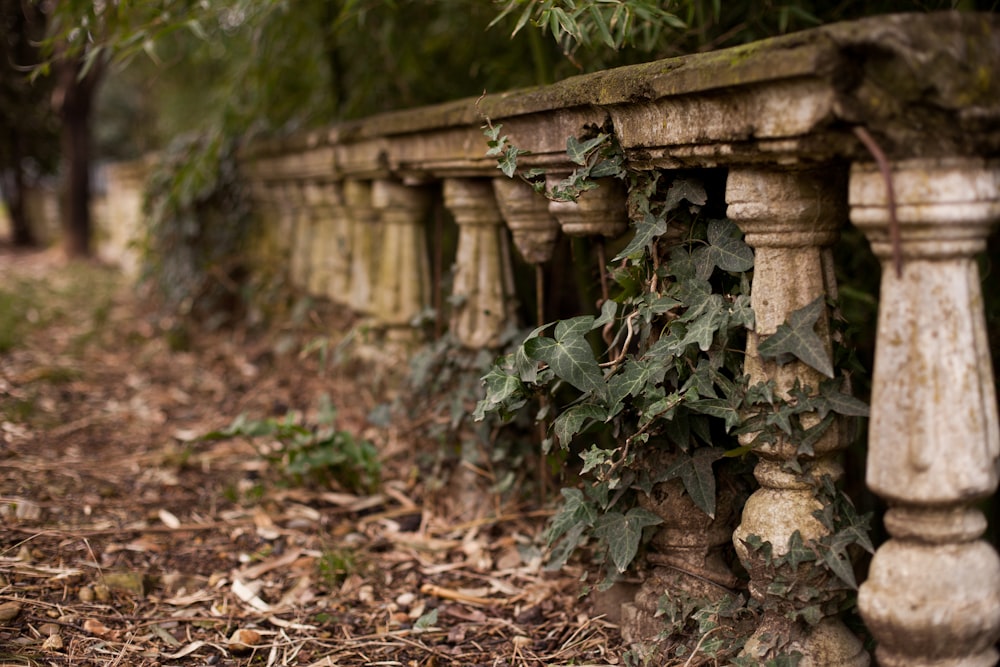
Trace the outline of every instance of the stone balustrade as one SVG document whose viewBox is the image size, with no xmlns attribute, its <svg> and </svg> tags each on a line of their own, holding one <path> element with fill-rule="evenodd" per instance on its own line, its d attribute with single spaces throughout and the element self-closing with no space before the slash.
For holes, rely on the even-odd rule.
<svg viewBox="0 0 1000 667">
<path fill-rule="evenodd" d="M 756 254 L 751 296 L 757 323 L 748 338 L 745 370 L 752 382 L 769 381 L 786 397 L 796 385 L 818 387 L 820 372 L 798 362 L 780 365 L 757 354 L 758 345 L 798 308 L 838 294 L 831 253 L 845 224 L 861 228 L 882 264 L 866 483 L 890 508 L 883 519 L 890 539 L 877 550 L 859 596 L 860 613 L 876 641 L 878 664 L 935 667 L 996 664 L 1000 631 L 1000 558 L 982 538 L 986 525 L 978 503 L 996 490 L 999 444 L 996 397 L 975 256 L 1000 218 L 1000 19 L 990 14 L 891 15 L 829 26 L 740 47 L 580 76 L 546 87 L 379 115 L 289 139 L 248 145 L 240 158 L 260 212 L 285 242 L 291 284 L 351 306 L 392 338 L 406 338 L 412 322 L 431 302 L 429 234 L 434 215 L 450 215 L 459 228 L 451 295 L 451 332 L 468 348 L 495 348 L 514 315 L 514 247 L 522 261 L 538 266 L 550 261 L 558 234 L 613 238 L 628 232 L 624 185 L 617 181 L 585 193 L 578 203 L 548 202 L 522 181 L 503 177 L 481 131 L 487 119 L 523 151 L 518 164 L 562 178 L 576 166 L 566 157 L 566 140 L 594 128 L 612 129 L 630 168 L 644 170 L 725 170 L 728 213 Z M 729 531 L 750 578 L 750 593 L 763 600 L 772 581 L 745 539 L 753 534 L 773 543 L 773 556 L 782 556 L 791 537 L 818 538 L 827 530 L 816 518 L 818 478 L 839 478 L 843 439 L 835 423 L 806 456 L 781 440 L 758 447 L 758 487 Z M 861 643 L 835 615 L 820 619 L 795 641 L 805 665 L 869 665 Z M 655 610 L 632 607 L 633 636 L 643 635 Z M 824 306 L 815 330 L 828 348 L 831 344 L 828 306 Z M 664 545 L 687 544 L 674 523 Z M 773 631 L 780 618 L 763 618 L 760 632 Z M 744 652 L 751 657 L 762 638 L 754 635 Z M 695 543 L 714 549 L 719 540 L 714 536 Z M 794 616 L 796 601 L 774 612 Z"/>
</svg>

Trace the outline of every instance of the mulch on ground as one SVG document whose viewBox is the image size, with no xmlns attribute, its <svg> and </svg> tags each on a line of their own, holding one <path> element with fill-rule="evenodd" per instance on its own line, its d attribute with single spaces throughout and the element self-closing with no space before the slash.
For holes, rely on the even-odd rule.
<svg viewBox="0 0 1000 667">
<path fill-rule="evenodd" d="M 384 400 L 392 382 L 360 358 L 335 363 L 303 352 L 316 337 L 348 327 L 335 310 L 312 309 L 295 325 L 253 332 L 229 328 L 182 336 L 185 330 L 150 306 L 112 268 L 66 262 L 52 252 L 19 253 L 0 248 L 0 348 L 0 665 L 340 665 L 429 666 L 620 665 L 618 628 L 580 598 L 580 571 L 547 572 L 541 563 L 545 509 L 483 497 L 483 505 L 500 511 L 469 521 L 452 516 L 426 477 L 427 448 L 405 423 L 374 427 L 366 417 Z M 309 423 L 324 393 L 337 410 L 336 427 L 378 446 L 382 480 L 374 493 L 291 483 L 260 450 L 268 443 L 235 438 L 204 441 L 200 436 L 226 427 L 242 413 L 259 420 L 296 411 Z"/>
</svg>

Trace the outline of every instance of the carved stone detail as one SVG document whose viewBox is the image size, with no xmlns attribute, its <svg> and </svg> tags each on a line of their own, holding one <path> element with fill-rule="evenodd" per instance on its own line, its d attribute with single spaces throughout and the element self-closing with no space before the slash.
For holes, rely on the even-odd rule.
<svg viewBox="0 0 1000 667">
<path fill-rule="evenodd" d="M 1000 445 L 996 399 L 975 253 L 982 250 L 992 225 L 1000 218 L 1000 163 L 973 159 L 911 160 L 892 166 L 902 266 L 900 276 L 896 272 L 885 181 L 872 165 L 855 165 L 850 176 L 851 221 L 865 232 L 883 265 L 868 447 L 867 485 L 891 505 L 884 522 L 891 539 L 877 550 L 859 594 L 859 607 L 865 622 L 879 642 L 876 656 L 883 667 L 994 666 L 1000 657 L 995 648 L 1000 631 L 1000 557 L 982 538 L 987 522 L 973 503 L 995 492 Z"/>
<path fill-rule="evenodd" d="M 444 201 L 459 227 L 459 234 L 453 290 L 453 308 L 450 329 L 461 344 L 474 349 L 500 346 L 504 329 L 515 317 L 515 293 L 508 238 L 490 181 L 485 179 L 445 179 L 444 184 Z"/>
<path fill-rule="evenodd" d="M 511 233 L 515 246 L 526 261 L 533 264 L 539 264 L 551 259 L 559 233 L 559 224 L 549 211 L 549 202 L 542 194 L 538 193 L 527 183 L 519 179 L 495 178 L 492 183 L 497 203 Z"/>
<path fill-rule="evenodd" d="M 846 216 L 844 179 L 835 171 L 781 171 L 764 168 L 731 169 L 727 184 L 728 216 L 744 230 L 746 242 L 756 250 L 751 299 L 756 319 L 755 330 L 749 333 L 745 366 L 751 384 L 769 380 L 775 383 L 777 394 L 787 399 L 796 381 L 816 392 L 823 375 L 799 361 L 783 364 L 761 358 L 756 351 L 762 338 L 774 333 L 792 312 L 835 290 L 825 256 Z M 734 545 L 751 578 L 750 593 L 769 607 L 757 632 L 748 642 L 743 654 L 760 657 L 757 652 L 766 647 L 765 635 L 779 629 L 793 640 L 787 649 L 803 652 L 803 665 L 867 666 L 869 660 L 858 639 L 849 633 L 840 620 L 829 616 L 810 628 L 803 621 L 792 625 L 783 616 L 806 603 L 767 596 L 773 574 L 761 554 L 748 548 L 746 541 L 752 534 L 771 544 L 775 558 L 787 553 L 789 539 L 796 530 L 805 541 L 822 537 L 827 531 L 812 513 L 823 506 L 816 494 L 820 479 L 827 474 L 835 480 L 842 475 L 836 456 L 843 444 L 835 421 L 814 445 L 814 457 L 800 456 L 796 444 L 783 439 L 755 448 L 760 459 L 754 474 L 762 486 L 750 496 L 744 508 L 741 524 L 733 534 Z M 831 351 L 828 316 L 824 309 L 815 329 Z M 802 469 L 802 474 L 791 472 L 786 465 L 794 460 Z M 751 433 L 740 440 L 748 444 L 755 437 Z M 803 424 L 807 427 L 818 422 L 818 417 L 810 424 L 803 414 Z"/>
<path fill-rule="evenodd" d="M 413 320 L 429 303 L 431 281 L 424 225 L 430 202 L 428 193 L 421 188 L 408 186 L 389 180 L 375 180 L 372 187 L 372 204 L 379 212 L 383 227 L 379 252 L 379 268 L 374 290 L 374 315 L 377 323 L 393 334 L 408 330 Z"/>
<path fill-rule="evenodd" d="M 598 181 L 600 187 L 582 193 L 576 201 L 558 201 L 550 200 L 548 205 L 549 211 L 558 221 L 564 233 L 570 236 L 602 236 L 613 238 L 620 236 L 628 229 L 627 198 L 627 189 L 624 182 L 616 179 L 606 178 Z M 562 179 L 559 175 L 549 174 L 547 183 L 550 188 L 559 183 Z"/>
</svg>

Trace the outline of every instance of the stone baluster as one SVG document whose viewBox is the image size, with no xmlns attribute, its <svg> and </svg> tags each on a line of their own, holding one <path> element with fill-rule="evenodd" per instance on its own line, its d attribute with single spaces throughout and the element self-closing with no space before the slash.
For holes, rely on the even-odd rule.
<svg viewBox="0 0 1000 667">
<path fill-rule="evenodd" d="M 311 248 L 313 236 L 313 224 L 308 213 L 306 202 L 303 182 L 296 180 L 289 180 L 284 183 L 282 190 L 282 204 L 288 217 L 288 224 L 291 241 L 290 269 L 289 274 L 290 284 L 297 289 L 306 289 L 309 283 L 310 265 L 312 257 Z"/>
<path fill-rule="evenodd" d="M 424 309 L 429 302 L 431 284 L 425 226 L 430 200 L 428 192 L 420 187 L 407 186 L 391 180 L 376 180 L 372 187 L 372 204 L 379 212 L 383 228 L 379 246 L 379 269 L 374 289 L 374 316 L 377 324 L 385 328 L 388 337 L 405 340 L 411 336 L 411 323 Z"/>
<path fill-rule="evenodd" d="M 453 309 L 450 327 L 453 334 L 461 344 L 474 349 L 499 347 L 504 328 L 516 318 L 516 309 L 514 285 L 508 238 L 490 179 L 445 179 L 443 188 L 445 205 L 451 212 L 459 228 L 456 269 L 453 287 Z"/>
<path fill-rule="evenodd" d="M 564 233 L 570 236 L 602 236 L 612 238 L 619 236 L 628 229 L 628 220 L 626 203 L 627 189 L 623 181 L 610 178 L 600 179 L 598 188 L 583 192 L 576 201 L 560 201 L 550 200 L 548 206 L 550 212 L 558 221 Z M 549 174 L 548 179 L 549 189 L 563 179 L 558 174 Z"/>
<path fill-rule="evenodd" d="M 331 278 L 332 266 L 331 248 L 333 237 L 333 222 L 325 191 L 324 184 L 310 179 L 302 185 L 302 194 L 305 205 L 303 217 L 309 220 L 309 225 L 312 231 L 309 245 L 305 250 L 308 254 L 308 263 L 309 267 L 307 289 L 309 294 L 316 296 L 326 295 Z"/>
<path fill-rule="evenodd" d="M 351 306 L 352 237 L 353 227 L 348 215 L 342 183 L 332 181 L 325 184 L 326 198 L 332 224 L 332 232 L 329 248 L 331 267 L 331 273 L 326 296 L 336 303 L 346 306 Z"/>
<path fill-rule="evenodd" d="M 355 312 L 368 315 L 374 311 L 373 299 L 375 282 L 379 264 L 376 243 L 381 227 L 379 212 L 372 204 L 372 182 L 351 179 L 343 183 L 344 217 L 346 225 L 347 242 L 350 248 L 348 303 Z"/>
<path fill-rule="evenodd" d="M 715 517 L 710 517 L 697 506 L 686 491 L 680 478 L 654 484 L 650 494 L 640 494 L 639 504 L 663 519 L 657 527 L 648 547 L 647 560 L 652 567 L 632 601 L 622 605 L 622 636 L 629 644 L 654 642 L 659 640 L 665 626 L 660 610 L 662 596 L 670 596 L 682 607 L 684 598 L 718 602 L 739 583 L 724 559 L 725 545 L 732 541 L 732 527 L 737 516 L 737 491 L 735 486 L 718 485 Z M 665 469 L 675 462 L 675 457 L 664 454 L 650 464 Z"/>
<path fill-rule="evenodd" d="M 309 214 L 312 221 L 314 233 L 310 250 L 310 262 L 312 269 L 309 278 L 309 291 L 313 294 L 326 296 L 336 303 L 347 304 L 349 272 L 350 268 L 349 244 L 345 238 L 347 231 L 343 198 L 340 184 L 334 181 L 310 182 L 306 187 L 306 197 L 309 204 Z"/>
<path fill-rule="evenodd" d="M 514 245 L 526 261 L 533 264 L 539 264 L 551 260 L 559 232 L 559 224 L 549 211 L 549 201 L 525 182 L 519 179 L 495 178 L 493 184 L 495 198 L 512 236 Z"/>
<path fill-rule="evenodd" d="M 268 226 L 268 233 L 278 251 L 278 255 L 285 264 L 285 269 L 288 280 L 291 281 L 291 260 L 295 250 L 295 211 L 293 202 L 289 198 L 288 182 L 280 180 L 270 180 L 267 184 L 268 210 L 273 212 L 273 221 Z"/>
<path fill-rule="evenodd" d="M 851 221 L 864 231 L 883 266 L 881 284 L 867 464 L 867 485 L 890 505 L 883 522 L 891 538 L 877 550 L 859 594 L 859 607 L 868 628 L 879 642 L 875 657 L 883 667 L 989 666 L 998 663 L 995 643 L 1000 635 L 1000 560 L 993 548 L 981 539 L 987 523 L 975 503 L 995 492 L 1000 445 L 996 399 L 975 254 L 984 249 L 988 231 L 1000 217 L 1000 163 L 969 159 L 904 161 L 891 168 L 899 235 L 895 251 L 885 182 L 879 170 L 870 165 L 855 165 L 850 176 Z M 897 275 L 895 252 L 901 260 L 901 275 Z"/>
<path fill-rule="evenodd" d="M 728 216 L 744 230 L 746 242 L 756 250 L 751 299 L 756 318 L 755 330 L 748 333 L 745 368 L 752 384 L 773 380 L 777 394 L 787 400 L 796 381 L 816 391 L 823 377 L 818 371 L 798 361 L 780 365 L 773 359 L 762 359 L 757 352 L 759 342 L 778 328 L 793 311 L 832 293 L 834 286 L 824 258 L 846 216 L 846 190 L 837 170 L 781 171 L 765 168 L 731 169 L 727 184 Z M 813 446 L 814 456 L 800 456 L 797 445 L 782 438 L 754 448 L 760 459 L 753 473 L 761 485 L 745 503 L 741 523 L 732 536 L 735 548 L 750 577 L 750 593 L 765 605 L 766 611 L 758 630 L 747 642 L 743 655 L 762 660 L 777 636 L 790 640 L 781 650 L 802 652 L 800 667 L 864 666 L 870 662 L 860 643 L 836 617 L 827 617 L 811 627 L 801 620 L 793 623 L 787 617 L 810 603 L 769 594 L 768 589 L 778 575 L 764 553 L 749 548 L 746 541 L 753 535 L 772 545 L 774 559 L 789 553 L 789 540 L 796 530 L 805 542 L 822 537 L 828 531 L 812 514 L 823 506 L 816 493 L 822 477 L 840 478 L 842 471 L 836 457 L 843 444 L 835 421 Z M 814 330 L 831 350 L 828 315 L 824 309 Z M 819 570 L 811 562 L 783 575 L 801 578 Z M 807 427 L 820 421 L 803 414 L 803 425 Z M 750 443 L 752 434 L 742 440 Z"/>
</svg>

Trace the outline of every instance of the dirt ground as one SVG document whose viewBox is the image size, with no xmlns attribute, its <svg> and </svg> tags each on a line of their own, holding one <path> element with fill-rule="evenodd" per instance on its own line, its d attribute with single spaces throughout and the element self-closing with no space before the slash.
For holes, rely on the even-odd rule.
<svg viewBox="0 0 1000 667">
<path fill-rule="evenodd" d="M 92 264 L 67 263 L 51 252 L 17 253 L 0 247 L 0 665 L 336 665 L 427 666 L 616 665 L 622 662 L 618 628 L 579 597 L 579 571 L 545 572 L 539 558 L 546 512 L 536 507 L 503 505 L 499 516 L 460 522 L 430 489 L 423 460 L 434 457 L 403 422 L 375 428 L 366 417 L 384 399 L 387 380 L 360 360 L 325 364 L 319 354 L 301 355 L 318 334 L 346 328 L 327 312 L 307 311 L 296 326 L 250 333 L 244 329 L 188 334 L 147 304 L 115 271 Z M 336 428 L 377 445 L 383 479 L 373 494 L 329 486 L 294 485 L 267 452 L 267 439 L 200 439 L 244 414 L 257 421 L 297 411 L 311 424 L 323 393 L 337 409 Z"/>
</svg>

